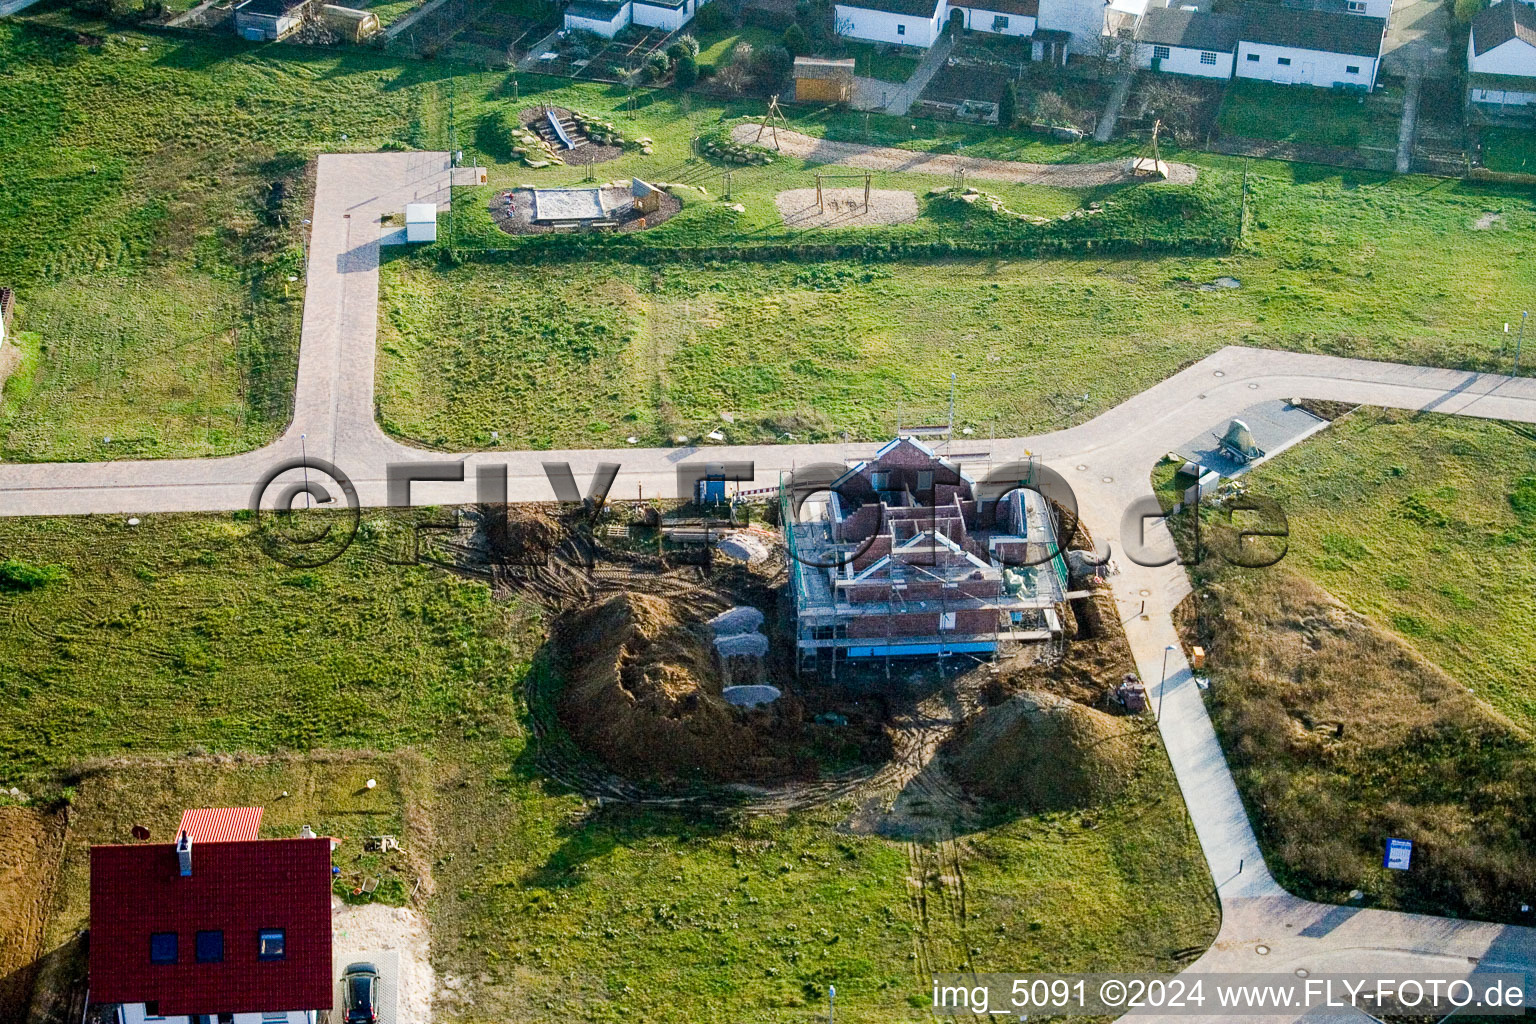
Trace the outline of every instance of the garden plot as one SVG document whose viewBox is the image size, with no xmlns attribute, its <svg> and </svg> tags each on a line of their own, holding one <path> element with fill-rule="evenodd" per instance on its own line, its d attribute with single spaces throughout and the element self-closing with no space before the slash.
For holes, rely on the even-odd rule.
<svg viewBox="0 0 1536 1024">
<path fill-rule="evenodd" d="M 787 227 L 847 227 L 904 224 L 916 221 L 919 211 L 914 193 L 898 190 L 871 190 L 867 203 L 864 188 L 820 189 L 821 200 L 818 205 L 818 189 L 787 190 L 776 195 L 775 204 Z"/>
</svg>

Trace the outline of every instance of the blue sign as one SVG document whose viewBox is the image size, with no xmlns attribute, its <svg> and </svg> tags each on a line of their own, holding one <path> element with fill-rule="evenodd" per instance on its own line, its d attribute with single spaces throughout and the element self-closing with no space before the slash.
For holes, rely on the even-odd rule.
<svg viewBox="0 0 1536 1024">
<path fill-rule="evenodd" d="M 1413 846 L 1412 841 L 1396 838 L 1387 838 L 1386 845 L 1384 867 L 1396 870 L 1409 870 Z"/>
</svg>

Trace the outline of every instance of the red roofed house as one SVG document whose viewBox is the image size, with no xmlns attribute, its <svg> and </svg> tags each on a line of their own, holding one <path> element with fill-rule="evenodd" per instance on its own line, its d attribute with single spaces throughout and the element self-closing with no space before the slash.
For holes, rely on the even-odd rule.
<svg viewBox="0 0 1536 1024">
<path fill-rule="evenodd" d="M 90 989 L 93 1003 L 118 1004 L 120 1024 L 315 1024 L 320 1011 L 331 1007 L 331 844 L 324 836 L 258 840 L 260 808 L 187 811 L 175 842 L 96 846 L 91 851 Z"/>
</svg>

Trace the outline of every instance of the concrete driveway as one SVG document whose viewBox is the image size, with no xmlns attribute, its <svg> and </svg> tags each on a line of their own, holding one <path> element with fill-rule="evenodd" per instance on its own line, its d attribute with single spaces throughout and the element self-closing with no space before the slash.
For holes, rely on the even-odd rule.
<svg viewBox="0 0 1536 1024">
<path fill-rule="evenodd" d="M 347 953 L 338 950 L 333 952 L 333 985 L 334 995 L 332 1020 L 339 1023 L 345 1021 L 346 999 L 342 978 L 347 967 L 355 963 L 368 963 L 377 968 L 380 974 L 376 1006 L 378 1024 L 397 1024 L 399 960 L 398 953 L 392 950 L 364 950 Z M 425 1022 L 409 1022 L 409 1024 L 425 1024 Z"/>
<path fill-rule="evenodd" d="M 1450 0 L 1394 0 L 1381 60 L 1382 72 L 1407 77 L 1416 74 L 1426 78 L 1440 78 L 1452 76 L 1456 72 L 1448 58 L 1450 19 Z"/>
</svg>

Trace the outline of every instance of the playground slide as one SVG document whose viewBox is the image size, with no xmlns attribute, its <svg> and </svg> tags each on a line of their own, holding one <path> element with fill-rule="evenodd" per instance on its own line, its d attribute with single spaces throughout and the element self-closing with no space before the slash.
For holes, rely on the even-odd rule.
<svg viewBox="0 0 1536 1024">
<path fill-rule="evenodd" d="M 564 130 L 557 116 L 552 112 L 547 115 L 548 121 L 554 133 L 566 149 L 570 150 L 576 148 L 575 142 L 571 140 Z"/>
</svg>

